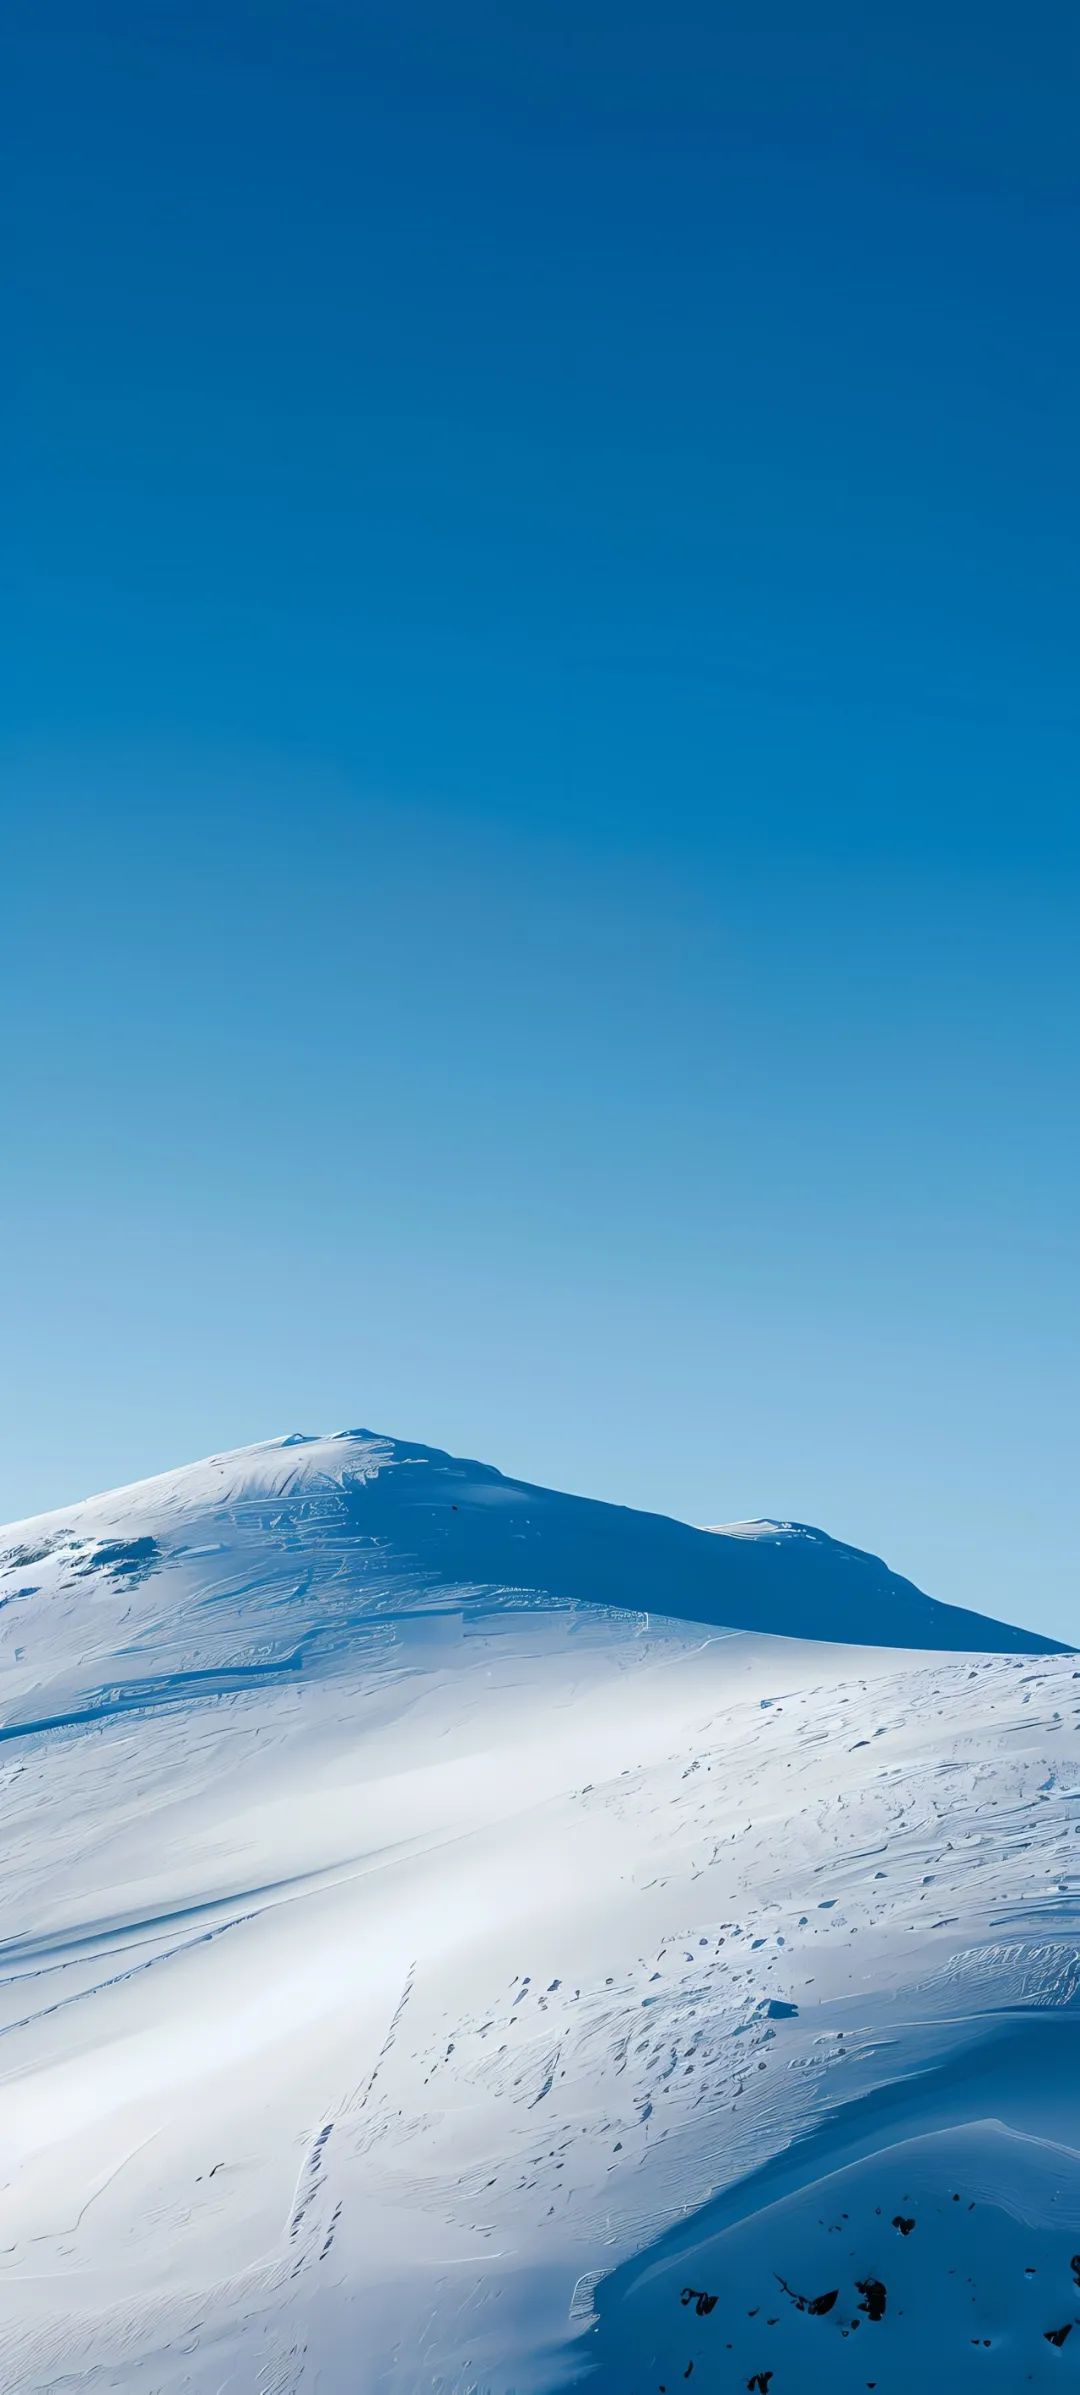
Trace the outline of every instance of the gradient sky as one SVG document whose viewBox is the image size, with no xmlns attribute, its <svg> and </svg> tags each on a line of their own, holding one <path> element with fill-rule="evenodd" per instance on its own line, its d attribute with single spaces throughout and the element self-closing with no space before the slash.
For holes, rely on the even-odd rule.
<svg viewBox="0 0 1080 2395">
<path fill-rule="evenodd" d="M 1076 1453 L 1080 404 L 1078 22 L 1073 7 L 755 8 L 253 0 L 16 0 L 8 19 L 4 148 L 16 241 L 2 845 L 5 986 L 0 1519 L 279 1430 L 367 1424 L 484 1457 L 525 1476 L 710 1522 L 766 1512 L 806 1519 L 883 1553 L 934 1593 L 1080 1638 Z"/>
</svg>

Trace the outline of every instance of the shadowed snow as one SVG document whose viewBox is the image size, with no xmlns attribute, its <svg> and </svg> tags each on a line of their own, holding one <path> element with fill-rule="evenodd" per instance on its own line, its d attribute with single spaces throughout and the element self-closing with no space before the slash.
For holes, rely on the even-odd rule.
<svg viewBox="0 0 1080 2395">
<path fill-rule="evenodd" d="M 0 2388 L 148 2395 L 468 2395 L 544 2395 L 579 2379 L 604 2395 L 761 2387 L 770 2395 L 1041 2384 L 1080 2362 L 1080 2190 L 1072 2060 L 1080 1976 L 1080 1684 L 1071 1654 L 934 1603 L 875 1560 L 799 1525 L 738 1525 L 727 1536 L 510 1482 L 486 1467 L 363 1433 L 268 1442 L 0 1533 L 0 1772 L 6 1853 L 0 1900 Z"/>
</svg>

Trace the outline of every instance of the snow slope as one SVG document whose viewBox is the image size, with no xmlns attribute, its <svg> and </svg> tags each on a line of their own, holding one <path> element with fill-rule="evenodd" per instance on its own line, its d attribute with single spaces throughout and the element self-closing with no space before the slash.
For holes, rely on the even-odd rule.
<svg viewBox="0 0 1080 2395">
<path fill-rule="evenodd" d="M 120 2389 L 121 2395 L 513 2393 L 582 2384 L 604 2395 L 753 2390 L 1041 2387 L 1080 2374 L 1080 2124 L 1073 2045 L 1080 1974 L 1080 1684 L 1073 1658 L 1026 1634 L 936 1605 L 877 1561 L 797 1525 L 736 1525 L 720 1535 L 535 1489 L 430 1450 L 361 1433 L 269 1442 L 0 1532 L 4 1864 L 0 1894 L 0 2390 Z"/>
</svg>

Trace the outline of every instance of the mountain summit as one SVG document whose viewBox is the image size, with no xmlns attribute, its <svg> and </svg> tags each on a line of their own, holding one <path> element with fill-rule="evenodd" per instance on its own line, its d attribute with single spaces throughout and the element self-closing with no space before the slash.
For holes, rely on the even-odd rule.
<svg viewBox="0 0 1080 2395">
<path fill-rule="evenodd" d="M 526 1593 L 535 1604 L 614 1607 L 729 1631 L 907 1649 L 1012 1653 L 1055 1652 L 1055 1641 L 931 1598 L 876 1557 L 804 1524 L 759 1521 L 703 1531 L 669 1517 L 557 1492 L 510 1478 L 488 1465 L 362 1429 L 321 1436 L 297 1432 L 206 1460 L 10 1528 L 0 1540 L 33 1559 L 25 1568 L 126 1587 L 133 1578 L 158 1580 L 175 1613 L 183 1610 L 187 1560 L 212 1534 L 243 1549 L 270 1540 L 286 1579 L 300 1553 L 305 1562 L 304 1584 L 277 1591 L 265 1625 L 279 1657 L 312 1637 L 326 1644 L 328 1606 L 338 1637 L 377 1618 L 390 1588 L 413 1607 L 466 1607 L 471 1615 Z M 255 1622 L 268 1613 L 265 1572 L 245 1606 Z"/>
<path fill-rule="evenodd" d="M 232 2388 L 282 2395 L 620 2395 L 664 2387 L 792 2395 L 902 2395 L 914 2385 L 968 2395 L 1056 2385 L 1080 2314 L 1080 2109 L 1072 2048 L 1080 1998 L 1080 1695 L 1072 1656 L 1029 1634 L 935 1603 L 876 1559 L 796 1523 L 741 1523 L 718 1532 L 538 1488 L 433 1449 L 364 1432 L 276 1439 L 0 1531 L 0 2255 L 5 2289 L 0 2394 L 218 2395 Z"/>
</svg>

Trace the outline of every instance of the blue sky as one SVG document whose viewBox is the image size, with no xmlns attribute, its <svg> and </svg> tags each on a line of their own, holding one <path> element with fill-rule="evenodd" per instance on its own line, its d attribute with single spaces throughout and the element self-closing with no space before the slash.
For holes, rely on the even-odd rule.
<svg viewBox="0 0 1080 2395">
<path fill-rule="evenodd" d="M 781 1512 L 876 1548 L 938 1595 L 1076 1634 L 1078 471 L 1076 20 L 1066 7 L 894 11 L 575 6 L 124 5 L 15 0 L 6 134 L 16 222 L 13 548 L 2 811 L 7 1001 L 0 1519 L 279 1429 L 365 1423 L 481 1455 L 527 1476 L 705 1520 Z"/>
</svg>

